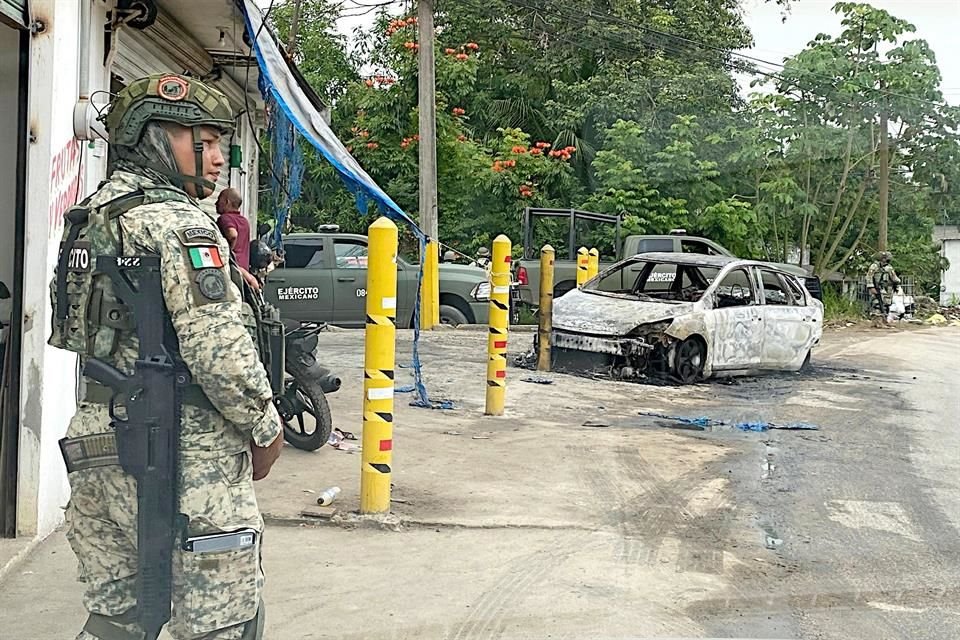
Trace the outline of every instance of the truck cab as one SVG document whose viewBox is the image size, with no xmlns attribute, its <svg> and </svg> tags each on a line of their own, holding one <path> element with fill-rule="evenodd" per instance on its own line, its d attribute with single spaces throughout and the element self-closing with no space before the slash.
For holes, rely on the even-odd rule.
<svg viewBox="0 0 960 640">
<path fill-rule="evenodd" d="M 343 327 L 364 327 L 366 318 L 366 305 L 368 241 L 365 235 L 341 233 L 336 225 L 327 225 L 312 233 L 293 233 L 284 236 L 284 262 L 268 274 L 264 289 L 264 297 L 279 308 L 283 317 L 302 322 L 324 322 Z M 488 289 L 486 285 L 486 273 L 481 269 L 464 265 L 440 265 L 441 321 L 452 324 L 487 322 Z M 418 285 L 419 266 L 397 257 L 397 323 L 399 327 L 412 327 Z"/>
</svg>

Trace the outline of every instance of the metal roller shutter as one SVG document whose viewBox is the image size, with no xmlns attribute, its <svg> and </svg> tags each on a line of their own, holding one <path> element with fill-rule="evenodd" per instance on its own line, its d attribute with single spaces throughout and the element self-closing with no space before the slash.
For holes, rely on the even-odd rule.
<svg viewBox="0 0 960 640">
<path fill-rule="evenodd" d="M 6 22 L 11 22 L 15 25 L 21 27 L 25 27 L 27 22 L 27 0 L 0 0 L 0 16 Z"/>
</svg>

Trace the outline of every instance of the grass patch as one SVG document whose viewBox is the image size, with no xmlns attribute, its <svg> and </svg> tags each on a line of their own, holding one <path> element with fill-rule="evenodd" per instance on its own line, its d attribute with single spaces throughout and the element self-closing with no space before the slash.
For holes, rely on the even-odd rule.
<svg viewBox="0 0 960 640">
<path fill-rule="evenodd" d="M 826 321 L 856 321 L 864 319 L 867 315 L 867 311 L 863 303 L 856 299 L 852 299 L 844 295 L 835 287 L 825 283 L 823 287 L 823 293 L 824 315 Z"/>
</svg>

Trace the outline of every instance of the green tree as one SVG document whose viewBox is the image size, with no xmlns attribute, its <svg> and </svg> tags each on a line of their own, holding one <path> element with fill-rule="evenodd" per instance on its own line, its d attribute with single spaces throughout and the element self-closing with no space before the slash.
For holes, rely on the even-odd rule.
<svg viewBox="0 0 960 640">
<path fill-rule="evenodd" d="M 762 161 L 750 169 L 755 187 L 750 195 L 774 237 L 766 237 L 773 254 L 782 258 L 791 246 L 811 247 L 812 262 L 820 273 L 846 268 L 861 247 L 874 245 L 877 216 L 877 176 L 880 118 L 885 113 L 891 123 L 890 154 L 891 174 L 902 179 L 891 184 L 891 204 L 898 207 L 907 201 L 894 195 L 899 188 L 916 189 L 917 169 L 932 176 L 935 157 L 956 146 L 956 112 L 945 106 L 939 88 L 940 74 L 927 42 L 905 37 L 916 29 L 912 25 L 870 5 L 840 1 L 833 9 L 842 16 L 843 32 L 834 38 L 820 33 L 803 51 L 787 60 L 783 72 L 769 82 L 777 93 L 753 99 L 754 130 L 747 134 L 763 147 Z M 891 236 L 918 234 L 930 237 L 930 218 L 910 212 L 908 221 L 891 208 Z"/>
</svg>

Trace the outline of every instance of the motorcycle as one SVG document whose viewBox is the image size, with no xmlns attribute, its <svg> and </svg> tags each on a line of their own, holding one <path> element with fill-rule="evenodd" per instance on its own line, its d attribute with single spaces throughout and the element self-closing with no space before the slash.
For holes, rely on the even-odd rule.
<svg viewBox="0 0 960 640">
<path fill-rule="evenodd" d="M 318 342 L 318 335 L 327 325 L 322 323 L 304 323 L 281 319 L 278 309 L 265 300 L 262 293 L 267 274 L 275 265 L 276 255 L 263 240 L 265 233 L 262 225 L 258 230 L 261 237 L 251 243 L 251 273 L 260 283 L 260 291 L 245 285 L 245 297 L 257 316 L 257 336 L 264 365 L 269 375 L 274 395 L 273 401 L 284 423 L 284 439 L 294 447 L 307 451 L 317 450 L 328 442 L 332 429 L 332 417 L 325 394 L 336 392 L 341 387 L 341 380 L 327 368 L 318 364 L 315 354 Z"/>
</svg>

